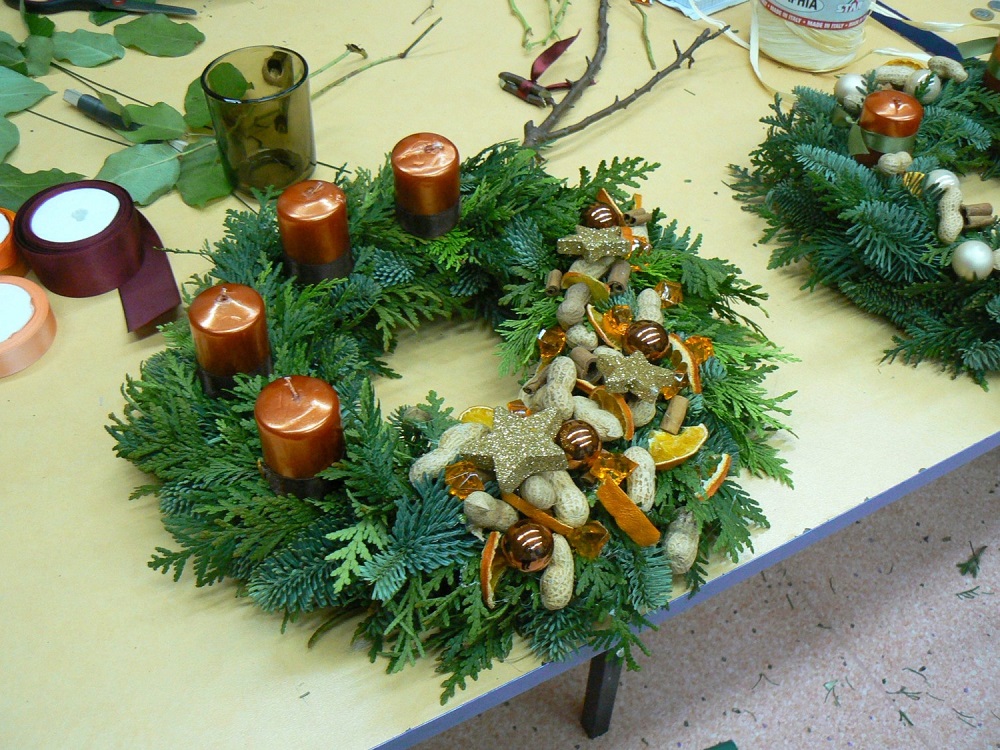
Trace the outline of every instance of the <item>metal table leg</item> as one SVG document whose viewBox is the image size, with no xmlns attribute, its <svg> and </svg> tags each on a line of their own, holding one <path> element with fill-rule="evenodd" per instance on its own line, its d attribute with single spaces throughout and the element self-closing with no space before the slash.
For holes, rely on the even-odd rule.
<svg viewBox="0 0 1000 750">
<path fill-rule="evenodd" d="M 593 738 L 603 735 L 609 728 L 623 664 L 623 660 L 608 651 L 591 658 L 581 723 L 588 737 Z"/>
</svg>

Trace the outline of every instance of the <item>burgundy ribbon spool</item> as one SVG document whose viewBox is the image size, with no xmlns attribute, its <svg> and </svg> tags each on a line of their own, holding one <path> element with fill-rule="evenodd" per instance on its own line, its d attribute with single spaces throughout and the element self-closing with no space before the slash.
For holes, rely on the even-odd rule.
<svg viewBox="0 0 1000 750">
<path fill-rule="evenodd" d="M 181 300 L 169 261 L 156 232 L 145 217 L 136 209 L 128 192 L 116 184 L 98 180 L 83 180 L 64 184 L 45 189 L 28 199 L 16 214 L 13 229 L 14 239 L 23 256 L 44 286 L 54 293 L 69 297 L 91 297 L 118 288 L 128 331 L 134 331 L 153 322 L 176 308 Z M 46 202 L 63 193 L 82 188 L 90 188 L 110 193 L 118 200 L 118 211 L 105 228 L 93 235 L 76 241 L 60 242 L 41 238 L 32 226 L 32 219 Z"/>
</svg>

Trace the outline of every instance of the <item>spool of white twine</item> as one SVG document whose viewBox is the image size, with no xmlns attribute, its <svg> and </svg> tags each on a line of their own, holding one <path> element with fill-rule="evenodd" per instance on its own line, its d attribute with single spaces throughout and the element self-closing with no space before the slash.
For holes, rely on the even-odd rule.
<svg viewBox="0 0 1000 750">
<path fill-rule="evenodd" d="M 752 34 L 756 34 L 760 52 L 775 60 L 799 69 L 815 72 L 830 71 L 846 66 L 856 58 L 864 41 L 864 26 L 873 0 L 752 0 Z"/>
</svg>

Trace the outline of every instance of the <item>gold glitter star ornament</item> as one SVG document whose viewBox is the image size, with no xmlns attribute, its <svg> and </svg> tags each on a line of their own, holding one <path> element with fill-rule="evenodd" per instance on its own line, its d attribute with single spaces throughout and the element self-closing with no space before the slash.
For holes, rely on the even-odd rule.
<svg viewBox="0 0 1000 750">
<path fill-rule="evenodd" d="M 605 378 L 604 383 L 607 390 L 616 393 L 630 392 L 644 400 L 655 400 L 662 390 L 674 382 L 673 371 L 651 364 L 641 352 L 637 351 L 626 357 L 614 352 L 598 357 L 597 364 L 598 368 Z"/>
<path fill-rule="evenodd" d="M 495 407 L 492 429 L 465 449 L 464 455 L 480 468 L 494 471 L 501 490 L 508 493 L 516 490 L 527 477 L 539 472 L 560 470 L 568 468 L 568 460 L 565 453 L 553 440 L 563 421 L 554 410 L 546 409 L 528 416 L 519 416 L 512 414 L 504 407 Z"/>
<path fill-rule="evenodd" d="M 585 261 L 593 263 L 610 256 L 620 258 L 627 257 L 631 251 L 631 243 L 622 237 L 620 229 L 616 227 L 600 229 L 596 229 L 578 225 L 574 234 L 557 240 L 557 253 L 565 255 L 581 256 Z"/>
</svg>

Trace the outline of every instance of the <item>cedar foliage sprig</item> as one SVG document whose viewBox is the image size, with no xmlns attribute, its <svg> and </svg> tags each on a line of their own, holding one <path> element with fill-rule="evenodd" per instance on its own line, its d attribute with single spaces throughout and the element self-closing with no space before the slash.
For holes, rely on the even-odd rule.
<svg viewBox="0 0 1000 750">
<path fill-rule="evenodd" d="M 337 384 L 345 433 L 345 457 L 321 473 L 336 488 L 321 499 L 276 498 L 257 468 L 261 445 L 253 420 L 253 404 L 267 377 L 239 375 L 232 399 L 208 399 L 196 383 L 194 349 L 186 322 L 170 323 L 163 331 L 168 348 L 152 356 L 122 387 L 125 406 L 107 425 L 119 454 L 156 479 L 134 490 L 134 497 L 155 496 L 175 548 L 157 548 L 149 566 L 179 578 L 188 570 L 199 587 L 232 578 L 252 601 L 288 622 L 308 612 L 325 611 L 327 618 L 319 633 L 339 622 L 343 613 L 364 612 L 356 634 L 391 673 L 430 655 L 438 661 L 444 701 L 510 652 L 518 635 L 544 660 L 562 659 L 583 646 L 622 649 L 631 668 L 651 611 L 668 604 L 673 575 L 663 547 L 637 548 L 589 493 L 594 517 L 611 530 L 611 539 L 596 561 L 578 557 L 575 596 L 568 608 L 552 613 L 540 606 L 538 577 L 507 573 L 498 588 L 496 609 L 485 607 L 479 581 L 480 540 L 465 528 L 461 503 L 449 495 L 441 477 L 411 485 L 407 474 L 414 459 L 433 448 L 456 418 L 433 391 L 424 402 L 383 415 L 371 381 L 378 376 L 396 376 L 385 361 L 401 328 L 444 316 L 481 316 L 492 322 L 500 335 L 500 368 L 526 374 L 536 366 L 539 329 L 555 325 L 557 300 L 543 294 L 548 270 L 570 264 L 553 251 L 558 238 L 572 233 L 582 210 L 602 187 L 623 202 L 654 166 L 640 159 L 615 159 L 591 172 L 583 170 L 575 187 L 546 173 L 532 151 L 501 143 L 463 162 L 461 224 L 446 236 L 427 241 L 405 234 L 394 221 L 391 168 L 339 177 L 348 201 L 356 267 L 348 278 L 300 287 L 284 270 L 272 196 L 265 196 L 260 212 L 229 213 L 223 239 L 198 251 L 212 264 L 208 273 L 189 280 L 186 299 L 219 282 L 247 283 L 260 291 L 266 306 L 275 377 L 308 374 Z M 657 214 L 649 226 L 652 249 L 632 257 L 636 289 L 667 279 L 683 281 L 685 301 L 667 311 L 666 326 L 682 336 L 701 334 L 712 338 L 717 353 L 702 366 L 706 392 L 692 396 L 688 422 L 709 424 L 713 436 L 698 457 L 661 474 L 652 519 L 663 530 L 684 507 L 695 507 L 703 527 L 699 561 L 718 551 L 735 559 L 752 544 L 752 528 L 768 525 L 757 504 L 730 478 L 711 499 L 698 499 L 703 481 L 726 451 L 737 467 L 790 484 L 789 472 L 767 437 L 783 429 L 784 396 L 768 396 L 763 380 L 786 356 L 736 310 L 758 307 L 766 297 L 728 262 L 698 256 L 699 238 Z M 651 428 L 646 426 L 631 441 L 643 445 Z"/>
<path fill-rule="evenodd" d="M 886 176 L 857 163 L 848 153 L 847 128 L 834 126 L 836 99 L 830 94 L 803 87 L 795 90 L 796 102 L 789 108 L 776 98 L 771 113 L 760 120 L 768 127 L 766 139 L 750 154 L 749 167 L 731 166 L 737 198 L 767 223 L 762 240 L 773 243 L 769 267 L 776 268 L 803 263 L 807 269 L 803 289 L 823 285 L 835 288 L 861 309 L 884 317 L 900 330 L 884 355 L 912 364 L 931 359 L 953 375 L 967 374 L 985 388 L 987 374 L 1000 370 L 1000 275 L 995 273 L 981 281 L 964 282 L 949 268 L 952 251 L 965 239 L 981 239 L 994 248 L 1000 247 L 1000 235 L 994 227 L 979 231 L 966 230 L 951 246 L 941 243 L 936 236 L 938 195 L 934 191 L 908 188 L 900 176 Z M 911 172 L 926 173 L 940 166 L 960 174 L 979 172 L 984 178 L 997 176 L 1000 164 L 996 144 L 1000 138 L 1000 95 L 983 86 L 983 63 L 973 60 L 965 62 L 969 75 L 967 82 L 945 81 L 941 96 L 926 108 L 916 142 Z"/>
</svg>

